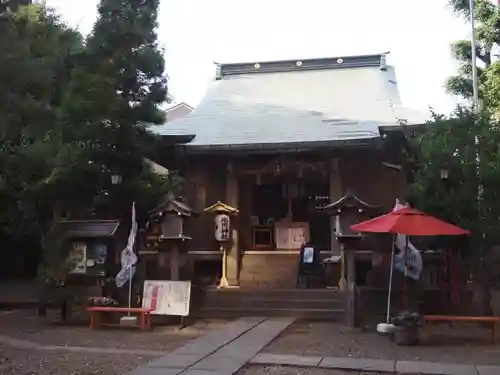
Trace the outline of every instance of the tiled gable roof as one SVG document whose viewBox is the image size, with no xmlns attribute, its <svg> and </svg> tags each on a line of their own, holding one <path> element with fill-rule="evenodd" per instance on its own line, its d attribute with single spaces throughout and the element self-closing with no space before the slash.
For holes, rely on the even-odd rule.
<svg viewBox="0 0 500 375">
<path fill-rule="evenodd" d="M 202 101 L 191 114 L 177 121 L 155 127 L 154 131 L 161 135 L 195 135 L 194 139 L 187 144 L 190 150 L 266 149 L 276 147 L 301 147 L 351 143 L 363 144 L 380 138 L 379 127 L 397 126 L 402 119 L 411 124 L 413 120 L 399 117 L 403 112 L 392 67 L 386 66 L 384 54 L 341 58 L 288 61 L 220 65 L 218 69 L 218 79 L 211 85 Z"/>
<path fill-rule="evenodd" d="M 194 108 L 184 102 L 175 105 L 165 110 L 166 118 L 166 122 L 169 122 L 178 120 L 190 114 L 194 109 Z"/>
</svg>

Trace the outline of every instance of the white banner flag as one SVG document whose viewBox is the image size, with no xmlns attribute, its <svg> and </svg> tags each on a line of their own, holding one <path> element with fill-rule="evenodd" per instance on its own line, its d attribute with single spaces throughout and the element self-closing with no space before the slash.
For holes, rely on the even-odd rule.
<svg viewBox="0 0 500 375">
<path fill-rule="evenodd" d="M 135 271 L 135 264 L 137 263 L 138 259 L 134 251 L 133 251 L 138 228 L 137 226 L 135 208 L 135 201 L 132 206 L 132 222 L 127 245 L 121 253 L 121 269 L 116 277 L 116 284 L 118 288 L 122 287 L 125 283 L 133 278 Z"/>
<path fill-rule="evenodd" d="M 421 254 L 419 250 L 414 247 L 412 243 L 408 240 L 408 248 L 407 254 L 406 251 L 406 235 L 402 234 L 398 234 L 395 239 L 396 243 L 395 244 L 399 251 L 395 255 L 394 266 L 399 272 L 405 273 L 405 252 L 406 254 L 406 263 L 407 268 L 406 275 L 411 278 L 415 280 L 419 280 L 423 267 L 423 262 Z M 404 207 L 397 199 L 393 211 L 399 210 Z"/>
</svg>

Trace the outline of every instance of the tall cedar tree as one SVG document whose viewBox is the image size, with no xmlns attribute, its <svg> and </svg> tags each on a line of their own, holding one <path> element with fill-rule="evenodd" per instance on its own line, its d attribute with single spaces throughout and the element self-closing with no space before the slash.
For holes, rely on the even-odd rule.
<svg viewBox="0 0 500 375">
<path fill-rule="evenodd" d="M 172 179 L 154 175 L 144 164 L 144 159 L 155 152 L 156 140 L 142 123 L 153 121 L 159 122 L 163 119 L 157 107 L 166 97 L 166 77 L 163 72 L 163 60 L 156 44 L 156 1 L 116 2 L 104 0 L 100 7 L 100 16 L 93 33 L 85 44 L 78 33 L 65 27 L 45 8 L 34 5 L 20 9 L 7 20 L 0 20 L 0 147 L 0 222 L 3 233 L 24 235 L 29 231 L 44 232 L 54 215 L 78 218 L 87 216 L 116 217 L 129 209 L 132 199 L 137 201 L 139 210 L 155 204 L 159 196 L 172 188 Z M 121 174 L 124 182 L 119 186 L 111 186 L 111 174 Z"/>
<path fill-rule="evenodd" d="M 147 129 L 147 124 L 163 122 L 164 116 L 157 106 L 167 99 L 167 80 L 164 70 L 164 59 L 157 43 L 156 24 L 159 0 L 102 0 L 98 8 L 99 16 L 92 33 L 78 59 L 78 65 L 73 71 L 73 78 L 59 112 L 59 118 L 61 142 L 67 146 L 58 166 L 52 177 L 59 189 L 51 189 L 58 196 L 65 196 L 65 210 L 75 211 L 85 203 L 87 207 L 93 207 L 92 214 L 114 215 L 127 211 L 132 200 L 136 200 L 139 207 L 149 205 L 171 187 L 166 179 L 153 174 L 144 163 L 144 157 L 151 156 L 155 149 L 156 139 Z M 110 186 L 111 174 L 120 174 L 124 182 L 119 186 Z"/>
<path fill-rule="evenodd" d="M 87 43 L 87 49 L 93 58 L 87 63 L 108 78 L 109 82 L 117 91 L 123 100 L 123 104 L 114 111 L 115 119 L 132 123 L 144 122 L 151 123 L 163 123 L 165 119 L 164 112 L 158 110 L 157 106 L 167 100 L 167 83 L 164 60 L 158 45 L 156 31 L 159 0 L 102 0 L 98 9 L 100 17 L 95 25 L 93 33 Z"/>
<path fill-rule="evenodd" d="M 166 77 L 163 73 L 163 60 L 156 44 L 155 26 L 157 2 L 146 1 L 103 2 L 100 7 L 100 16 L 93 33 L 85 44 L 80 35 L 60 22 L 51 11 L 40 5 L 21 6 L 24 0 L 11 1 L 9 8 L 0 6 L 0 126 L 0 246 L 7 249 L 16 248 L 18 254 L 26 249 L 35 249 L 55 216 L 82 218 L 86 216 L 116 217 L 129 212 L 131 200 L 137 200 L 139 210 L 156 204 L 158 197 L 174 187 L 175 179 L 154 175 L 144 164 L 143 159 L 155 152 L 156 141 L 143 124 L 147 122 L 161 122 L 163 116 L 156 106 L 166 98 Z M 111 175 L 115 173 L 123 175 L 123 185 L 111 186 Z"/>
</svg>

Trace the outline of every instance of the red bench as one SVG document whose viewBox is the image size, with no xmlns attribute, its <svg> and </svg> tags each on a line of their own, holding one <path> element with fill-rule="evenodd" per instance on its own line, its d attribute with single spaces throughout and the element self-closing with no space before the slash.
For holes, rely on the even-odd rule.
<svg viewBox="0 0 500 375">
<path fill-rule="evenodd" d="M 90 314 L 90 329 L 97 329 L 102 326 L 119 326 L 116 324 L 102 323 L 102 315 L 106 313 L 128 313 L 135 314 L 139 315 L 139 327 L 142 331 L 151 330 L 151 312 L 155 309 L 151 308 L 139 308 L 117 307 L 92 306 L 87 308 L 87 310 Z"/>
<path fill-rule="evenodd" d="M 425 323 L 432 322 L 482 322 L 491 324 L 492 338 L 494 344 L 496 340 L 496 326 L 500 321 L 500 316 L 462 316 L 440 315 L 424 315 L 423 318 Z"/>
</svg>

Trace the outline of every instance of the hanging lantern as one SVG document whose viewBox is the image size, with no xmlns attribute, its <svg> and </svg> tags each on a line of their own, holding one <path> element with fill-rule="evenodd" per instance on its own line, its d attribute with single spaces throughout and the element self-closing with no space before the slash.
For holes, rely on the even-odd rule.
<svg viewBox="0 0 500 375">
<path fill-rule="evenodd" d="M 230 224 L 231 226 L 230 218 L 228 215 L 224 214 L 217 214 L 215 217 L 215 239 L 220 242 L 225 242 L 229 240 L 230 238 Z"/>
</svg>

